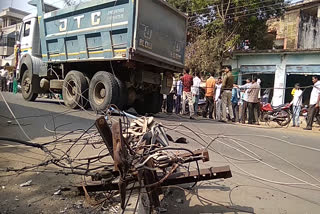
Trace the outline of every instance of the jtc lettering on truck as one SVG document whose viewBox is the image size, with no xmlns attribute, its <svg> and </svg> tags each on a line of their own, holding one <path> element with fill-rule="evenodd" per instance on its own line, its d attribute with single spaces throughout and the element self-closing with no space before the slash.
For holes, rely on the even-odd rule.
<svg viewBox="0 0 320 214">
<path fill-rule="evenodd" d="M 158 113 L 161 109 L 161 95 L 169 93 L 171 87 L 173 74 L 182 72 L 184 65 L 184 56 L 186 41 L 187 17 L 161 0 L 94 0 L 61 9 L 56 8 L 51 5 L 44 4 L 43 0 L 31 0 L 30 4 L 37 7 L 37 14 L 30 15 L 24 18 L 19 41 L 21 52 L 18 67 L 18 75 L 22 88 L 22 94 L 25 100 L 34 101 L 40 93 L 47 93 L 51 92 L 62 93 L 65 105 L 71 108 L 86 108 L 90 106 L 94 111 L 104 111 L 110 104 L 114 104 L 123 109 L 133 106 L 139 113 Z"/>
</svg>

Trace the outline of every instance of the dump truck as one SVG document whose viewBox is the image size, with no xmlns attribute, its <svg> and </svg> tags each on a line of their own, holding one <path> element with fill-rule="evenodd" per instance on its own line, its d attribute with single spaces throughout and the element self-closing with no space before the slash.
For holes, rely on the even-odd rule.
<svg viewBox="0 0 320 214">
<path fill-rule="evenodd" d="M 28 3 L 37 7 L 37 14 L 25 17 L 21 28 L 19 45 L 20 49 L 19 59 L 17 68 L 18 78 L 21 83 L 23 98 L 28 101 L 34 101 L 40 94 L 53 92 L 62 94 L 65 105 L 71 108 L 86 108 L 90 106 L 94 111 L 104 111 L 112 104 L 122 109 L 132 106 L 140 113 L 158 113 L 161 109 L 162 94 L 168 94 L 171 88 L 173 75 L 182 71 L 184 67 L 184 57 L 186 41 L 187 17 L 183 14 L 162 0 L 94 0 L 61 9 L 44 3 L 43 0 L 33 0 Z"/>
</svg>

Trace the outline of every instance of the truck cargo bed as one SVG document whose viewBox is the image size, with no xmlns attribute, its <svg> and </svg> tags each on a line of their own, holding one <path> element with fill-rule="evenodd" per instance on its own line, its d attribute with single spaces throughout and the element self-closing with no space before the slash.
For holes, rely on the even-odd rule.
<svg viewBox="0 0 320 214">
<path fill-rule="evenodd" d="M 93 0 L 78 5 L 42 14 L 38 11 L 40 23 L 40 32 L 42 56 L 44 62 L 58 62 L 108 60 L 132 60 L 170 65 L 177 67 L 182 68 L 184 63 L 184 54 L 186 42 L 186 30 L 187 24 L 185 16 L 174 9 L 161 0 Z"/>
</svg>

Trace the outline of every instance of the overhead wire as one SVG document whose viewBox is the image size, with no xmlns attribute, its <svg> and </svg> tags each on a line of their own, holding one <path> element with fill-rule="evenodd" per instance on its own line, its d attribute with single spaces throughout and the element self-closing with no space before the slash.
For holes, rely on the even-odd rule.
<svg viewBox="0 0 320 214">
<path fill-rule="evenodd" d="M 223 19 L 225 20 L 230 20 L 239 18 L 244 17 L 250 16 L 258 14 L 262 14 L 264 12 L 274 11 L 276 9 L 272 9 L 268 10 L 265 10 L 261 12 L 262 11 L 258 12 L 252 13 L 236 16 Z M 197 22 L 200 22 L 200 20 L 196 20 L 198 19 L 194 20 L 187 23 L 189 24 Z M 278 7 L 280 8 L 275 8 L 278 9 L 283 9 L 286 7 Z"/>
<path fill-rule="evenodd" d="M 245 5 L 241 5 L 233 7 L 231 7 L 227 10 L 237 9 L 238 8 L 243 8 L 250 7 L 257 4 L 261 4 L 269 2 L 273 2 L 275 0 L 261 0 L 263 1 L 255 2 Z M 223 3 L 225 4 L 216 4 L 208 5 L 208 7 L 205 7 L 194 10 L 187 11 L 187 13 L 192 13 L 200 11 L 209 9 L 213 9 L 219 6 L 221 7 L 221 5 L 224 6 L 228 5 L 228 3 Z M 285 2 L 281 2 L 282 4 L 286 4 L 286 0 Z"/>
<path fill-rule="evenodd" d="M 244 10 L 240 11 L 230 12 L 232 13 L 227 13 L 226 16 L 230 16 L 232 15 L 239 14 L 250 11 L 255 10 L 261 10 L 258 12 L 262 12 L 266 11 L 265 8 L 270 8 L 270 7 L 274 10 L 281 8 L 285 8 L 287 7 L 286 5 L 279 7 L 275 7 L 273 6 L 279 5 L 283 5 L 283 3 L 281 2 L 273 4 L 257 7 L 258 8 L 248 8 Z M 211 12 L 207 12 L 209 13 L 204 13 L 188 16 L 188 18 L 199 17 L 203 16 L 204 15 L 208 15 L 213 13 Z M 237 9 L 237 7 L 233 7 L 235 8 L 230 8 L 228 9 L 229 11 L 233 9 Z"/>
</svg>

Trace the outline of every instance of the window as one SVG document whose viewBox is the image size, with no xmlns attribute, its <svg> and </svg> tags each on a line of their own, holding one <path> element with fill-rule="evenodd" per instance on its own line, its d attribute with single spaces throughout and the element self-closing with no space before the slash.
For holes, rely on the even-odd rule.
<svg viewBox="0 0 320 214">
<path fill-rule="evenodd" d="M 29 21 L 25 23 L 24 26 L 24 31 L 23 35 L 24 37 L 28 37 L 30 33 L 31 23 L 31 21 Z"/>
</svg>

